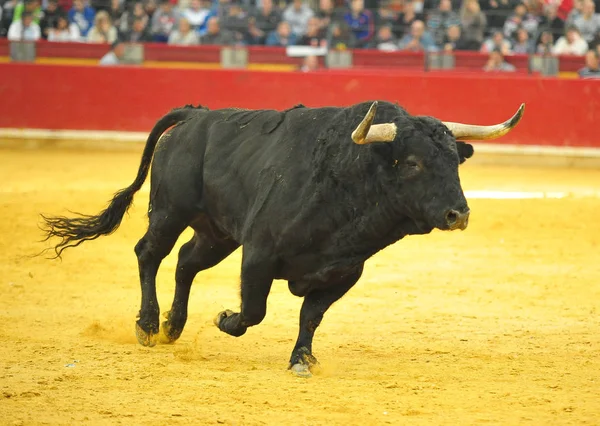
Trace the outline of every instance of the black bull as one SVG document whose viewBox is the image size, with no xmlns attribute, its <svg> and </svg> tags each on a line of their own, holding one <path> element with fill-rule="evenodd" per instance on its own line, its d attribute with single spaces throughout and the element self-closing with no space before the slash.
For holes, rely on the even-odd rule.
<svg viewBox="0 0 600 426">
<path fill-rule="evenodd" d="M 45 218 L 47 239 L 54 236 L 63 239 L 54 247 L 58 258 L 64 249 L 115 231 L 152 166 L 148 230 L 134 248 L 138 258 L 142 295 L 136 334 L 141 345 L 153 346 L 158 339 L 172 343 L 180 337 L 187 319 L 188 301 L 192 282 L 198 272 L 213 267 L 242 245 L 240 312 L 223 311 L 215 319 L 216 327 L 233 336 L 240 336 L 265 318 L 267 298 L 274 279 L 287 280 L 291 293 L 304 299 L 300 314 L 300 331 L 288 366 L 300 375 L 310 375 L 309 367 L 317 362 L 312 353 L 313 336 L 328 308 L 359 281 L 365 261 L 385 247 L 408 235 L 427 234 L 435 228 L 443 230 L 466 229 L 469 211 L 459 179 L 458 166 L 473 154 L 473 146 L 458 140 L 491 139 L 507 133 L 522 117 L 523 105 L 510 120 L 491 127 L 442 122 L 432 117 L 412 116 L 399 106 L 385 102 L 365 102 L 348 107 L 307 108 L 300 105 L 285 111 L 229 109 L 211 111 L 205 108 L 188 106 L 173 110 L 159 120 L 149 135 L 135 182 L 115 195 L 107 209 L 95 216 Z M 160 328 L 155 278 L 161 261 L 170 253 L 181 233 L 189 226 L 195 231 L 193 238 L 181 247 L 175 276 L 176 287 L 172 306 Z"/>
</svg>

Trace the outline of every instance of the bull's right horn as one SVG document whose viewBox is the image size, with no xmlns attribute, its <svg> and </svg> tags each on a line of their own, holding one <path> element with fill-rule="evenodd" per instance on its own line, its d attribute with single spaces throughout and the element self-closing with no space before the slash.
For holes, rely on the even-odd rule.
<svg viewBox="0 0 600 426">
<path fill-rule="evenodd" d="M 378 103 L 377 101 L 374 101 L 369 110 L 361 122 L 353 132 L 351 138 L 357 144 L 367 144 L 377 142 L 391 142 L 395 139 L 397 128 L 394 123 L 378 124 L 372 125 L 374 119 Z"/>
<path fill-rule="evenodd" d="M 509 119 L 503 123 L 489 126 L 474 125 L 450 122 L 442 122 L 452 133 L 456 140 L 486 140 L 498 138 L 506 134 L 514 128 L 520 121 L 523 115 L 525 104 L 521 104 L 521 105 L 517 112 Z"/>
</svg>

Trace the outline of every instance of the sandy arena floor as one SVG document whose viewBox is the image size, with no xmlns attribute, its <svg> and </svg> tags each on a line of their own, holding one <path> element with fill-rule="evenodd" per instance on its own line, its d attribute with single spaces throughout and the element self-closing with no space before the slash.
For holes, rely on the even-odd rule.
<svg viewBox="0 0 600 426">
<path fill-rule="evenodd" d="M 592 197 L 502 200 L 470 198 L 472 217 L 468 231 L 407 238 L 370 259 L 360 283 L 328 311 L 315 339 L 315 353 L 323 367 L 311 380 L 294 377 L 285 369 L 297 332 L 300 299 L 290 295 L 285 282 L 274 283 L 266 320 L 239 339 L 220 333 L 211 322 L 217 311 L 238 306 L 239 250 L 217 267 L 199 274 L 192 290 L 189 319 L 182 338 L 175 344 L 145 348 L 135 342 L 134 327 L 140 295 L 134 246 L 146 227 L 147 186 L 135 197 L 134 206 L 116 233 L 65 252 L 63 262 L 25 257 L 41 250 L 38 213 L 65 214 L 67 209 L 96 214 L 117 190 L 130 184 L 136 173 L 141 151 L 117 152 L 62 150 L 0 151 L 0 424 L 165 424 L 290 425 L 469 424 L 596 425 L 600 423 L 600 199 Z M 461 172 L 464 190 L 563 191 L 600 191 L 600 170 L 514 168 L 466 165 Z M 188 230 L 163 264 L 158 276 L 159 298 L 163 312 L 171 305 L 177 250 L 191 235 Z"/>
</svg>

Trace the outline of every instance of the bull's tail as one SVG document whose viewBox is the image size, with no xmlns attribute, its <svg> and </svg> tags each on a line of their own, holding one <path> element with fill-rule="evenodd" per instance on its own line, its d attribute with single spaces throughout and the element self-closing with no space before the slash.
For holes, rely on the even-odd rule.
<svg viewBox="0 0 600 426">
<path fill-rule="evenodd" d="M 117 192 L 106 209 L 96 215 L 89 215 L 77 214 L 80 216 L 75 218 L 59 217 L 46 217 L 42 215 L 45 225 L 42 229 L 46 236 L 45 241 L 53 237 L 61 238 L 61 241 L 53 248 L 56 254 L 55 258 L 59 258 L 66 248 L 75 247 L 86 241 L 93 240 L 103 235 L 109 235 L 116 231 L 133 200 L 134 195 L 142 186 L 148 174 L 156 144 L 164 132 L 174 125 L 186 119 L 196 111 L 186 107 L 179 109 L 175 109 L 160 119 L 149 134 L 143 153 L 137 175 L 133 183 L 129 186 Z"/>
</svg>

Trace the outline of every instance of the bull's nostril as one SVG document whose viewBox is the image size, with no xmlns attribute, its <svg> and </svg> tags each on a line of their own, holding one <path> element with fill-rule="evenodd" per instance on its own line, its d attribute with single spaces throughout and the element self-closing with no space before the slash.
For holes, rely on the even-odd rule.
<svg viewBox="0 0 600 426">
<path fill-rule="evenodd" d="M 459 217 L 459 213 L 457 211 L 453 210 L 452 210 L 447 213 L 446 218 L 447 224 L 450 225 L 455 224 Z"/>
</svg>

